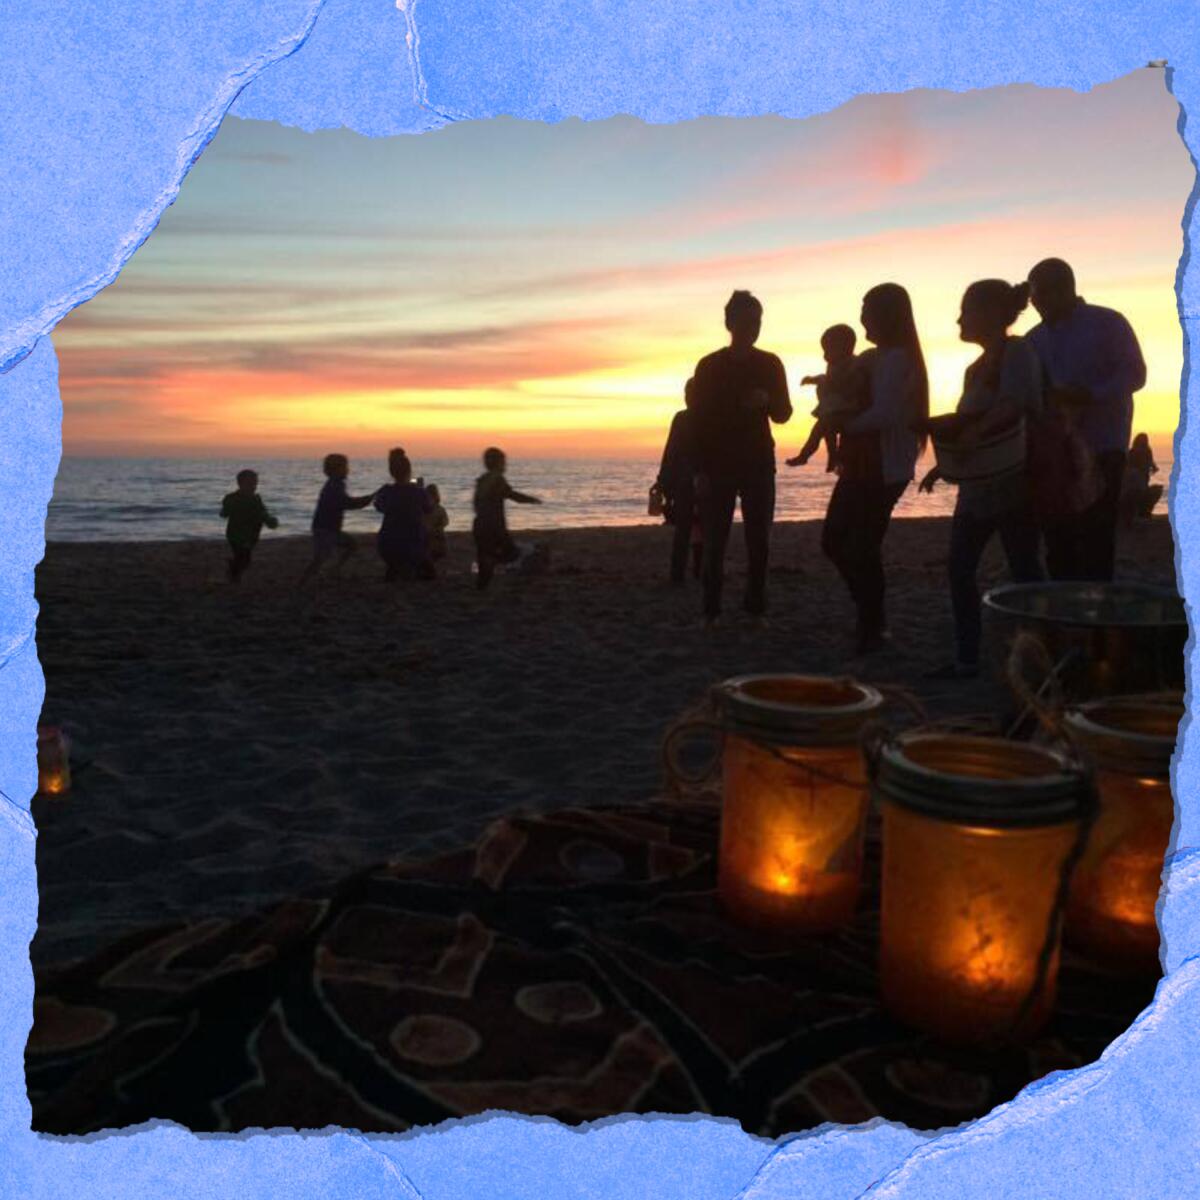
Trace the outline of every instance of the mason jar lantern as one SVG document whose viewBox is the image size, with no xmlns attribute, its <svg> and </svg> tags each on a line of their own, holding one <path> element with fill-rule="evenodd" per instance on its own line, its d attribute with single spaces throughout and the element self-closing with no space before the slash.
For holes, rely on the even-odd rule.
<svg viewBox="0 0 1200 1200">
<path fill-rule="evenodd" d="M 1160 939 L 1154 915 L 1174 816 L 1170 779 L 1170 765 L 1184 708 L 1180 694 L 1146 696 L 1120 696 L 1088 703 L 1068 710 L 1064 716 L 1063 731 L 1095 771 L 1100 803 L 1099 814 L 1086 852 L 1074 876 L 1067 912 L 1066 938 L 1096 961 L 1121 969 L 1150 972 L 1157 968 Z"/>
<path fill-rule="evenodd" d="M 885 701 L 878 690 L 849 680 L 787 675 L 757 675 L 731 679 L 715 690 L 724 734 L 722 766 L 723 795 L 719 860 L 719 897 L 732 916 L 745 923 L 812 934 L 836 928 L 852 919 L 859 891 L 869 790 L 859 743 L 864 724 L 877 714 Z"/>
<path fill-rule="evenodd" d="M 54 796 L 64 795 L 70 790 L 71 780 L 68 742 L 65 734 L 58 726 L 38 725 L 37 733 L 38 792 L 43 795 Z"/>
<path fill-rule="evenodd" d="M 1082 766 L 1057 750 L 996 738 L 917 731 L 885 743 L 874 756 L 876 790 L 883 806 L 883 857 L 881 911 L 881 986 L 885 1007 L 901 1021 L 952 1043 L 970 1043 L 1030 1034 L 1043 1024 L 1054 1005 L 1065 878 L 1081 848 L 1092 803 L 1090 787 Z"/>
</svg>

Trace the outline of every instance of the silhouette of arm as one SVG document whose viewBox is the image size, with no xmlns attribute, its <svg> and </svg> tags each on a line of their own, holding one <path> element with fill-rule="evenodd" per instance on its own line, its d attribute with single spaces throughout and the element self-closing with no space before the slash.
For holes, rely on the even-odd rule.
<svg viewBox="0 0 1200 1200">
<path fill-rule="evenodd" d="M 772 382 L 768 412 L 772 423 L 781 424 L 785 423 L 792 417 L 793 409 L 790 399 L 785 369 L 781 361 L 776 356 L 772 365 L 775 377 Z"/>
<path fill-rule="evenodd" d="M 379 492 L 374 492 L 360 497 L 351 497 L 347 495 L 343 499 L 343 508 L 348 509 L 361 509 L 371 505 Z"/>
<path fill-rule="evenodd" d="M 515 491 L 509 487 L 506 494 L 505 498 L 521 504 L 540 504 L 543 502 L 539 498 Z"/>
<path fill-rule="evenodd" d="M 1092 399 L 1102 404 L 1114 402 L 1143 388 L 1146 382 L 1146 366 L 1136 335 L 1126 318 L 1118 313 L 1112 312 L 1106 315 L 1101 339 L 1106 351 L 1106 379 L 1092 390 Z"/>
<path fill-rule="evenodd" d="M 261 498 L 258 498 L 258 504 L 260 511 L 260 515 L 264 525 L 269 529 L 273 529 L 277 528 L 279 523 L 276 517 L 269 512 Z"/>
<path fill-rule="evenodd" d="M 223 518 L 228 518 L 230 515 L 230 496 L 226 495 L 222 501 L 220 515 Z"/>
<path fill-rule="evenodd" d="M 902 351 L 895 351 L 878 358 L 872 375 L 871 386 L 871 404 L 865 411 L 851 418 L 843 428 L 845 432 L 853 434 L 880 431 L 887 428 L 908 425 L 912 371 L 908 354 Z"/>
</svg>

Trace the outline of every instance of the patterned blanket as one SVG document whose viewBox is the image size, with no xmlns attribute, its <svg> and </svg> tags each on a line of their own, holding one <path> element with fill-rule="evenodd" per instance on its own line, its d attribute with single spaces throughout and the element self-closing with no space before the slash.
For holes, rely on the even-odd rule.
<svg viewBox="0 0 1200 1200">
<path fill-rule="evenodd" d="M 945 1048 L 890 1021 L 877 999 L 878 838 L 869 837 L 864 899 L 854 925 L 838 935 L 784 942 L 734 926 L 723 916 L 715 896 L 716 804 L 710 799 L 504 819 L 467 849 L 421 864 L 386 864 L 351 876 L 330 897 L 291 899 L 253 916 L 160 927 L 122 940 L 88 961 L 40 974 L 26 1062 L 35 1131 L 75 1134 L 166 1117 L 201 1132 L 276 1126 L 394 1131 L 492 1109 L 547 1115 L 572 1123 L 625 1112 L 706 1113 L 735 1118 L 750 1132 L 774 1136 L 827 1122 L 854 1123 L 879 1115 L 928 1130 L 976 1118 L 1046 1073 L 1090 1063 L 1151 999 L 1154 984 L 1101 974 L 1069 955 L 1064 956 L 1057 1013 L 1032 1045 L 988 1055 Z"/>
</svg>

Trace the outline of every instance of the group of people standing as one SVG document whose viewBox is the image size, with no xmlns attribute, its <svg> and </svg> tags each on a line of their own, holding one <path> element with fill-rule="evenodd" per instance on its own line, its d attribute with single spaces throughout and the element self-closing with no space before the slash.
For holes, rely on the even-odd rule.
<svg viewBox="0 0 1200 1200">
<path fill-rule="evenodd" d="M 821 547 L 843 578 L 856 612 L 855 650 L 867 654 L 888 644 L 882 547 L 894 507 L 915 476 L 917 463 L 929 438 L 954 447 L 958 461 L 998 439 L 1022 438 L 1022 447 L 992 476 L 984 469 L 960 480 L 948 552 L 948 572 L 956 630 L 956 659 L 932 673 L 955 678 L 977 674 L 980 644 L 979 561 L 993 536 L 1001 539 L 1013 580 L 1112 580 L 1123 485 L 1138 456 L 1129 457 L 1134 393 L 1145 385 L 1146 369 L 1137 340 L 1124 316 L 1080 298 L 1071 267 L 1058 258 L 1039 261 L 1022 284 L 987 278 L 965 289 L 958 323 L 962 340 L 980 346 L 980 356 L 968 367 L 956 413 L 930 419 L 928 377 L 909 293 L 897 283 L 882 283 L 865 293 L 860 318 L 869 349 L 855 355 L 856 333 L 847 325 L 832 326 L 821 339 L 827 371 L 804 381 L 817 384 L 817 423 L 806 446 L 788 465 L 804 465 L 824 440 L 836 475 L 822 530 Z M 724 308 L 729 345 L 700 360 L 685 391 L 685 409 L 673 420 L 656 486 L 664 494 L 675 526 L 670 578 L 681 583 L 694 520 L 702 530 L 703 615 L 710 624 L 720 616 L 726 549 L 736 502 L 741 501 L 748 566 L 744 608 L 757 621 L 764 619 L 770 534 L 775 502 L 775 459 L 771 425 L 787 423 L 793 411 L 783 362 L 757 346 L 763 307 L 749 292 L 737 291 Z M 1010 329 L 1030 301 L 1042 320 L 1025 337 L 1012 336 Z M 943 476 L 937 465 L 919 482 L 930 491 Z"/>
</svg>

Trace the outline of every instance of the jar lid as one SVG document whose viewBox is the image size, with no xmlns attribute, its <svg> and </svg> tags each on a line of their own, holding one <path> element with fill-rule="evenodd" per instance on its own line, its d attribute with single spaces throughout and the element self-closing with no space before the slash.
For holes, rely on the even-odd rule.
<svg viewBox="0 0 1200 1200">
<path fill-rule="evenodd" d="M 1098 769 L 1119 773 L 1168 780 L 1180 723 L 1185 711 L 1182 693 L 1170 692 L 1144 695 L 1125 695 L 1096 700 L 1069 708 L 1064 715 L 1064 726 L 1067 736 Z"/>
<path fill-rule="evenodd" d="M 879 751 L 874 781 L 876 792 L 882 797 L 927 816 L 951 822 L 994 828 L 1013 828 L 1055 824 L 1081 818 L 1094 802 L 1091 785 L 1080 763 L 1057 749 L 999 738 L 916 730 L 887 741 Z"/>
<path fill-rule="evenodd" d="M 851 679 L 801 675 L 755 674 L 729 679 L 713 688 L 713 696 L 727 730 L 785 745 L 802 746 L 854 744 L 859 740 L 863 727 L 884 705 L 883 695 L 876 689 Z"/>
</svg>

